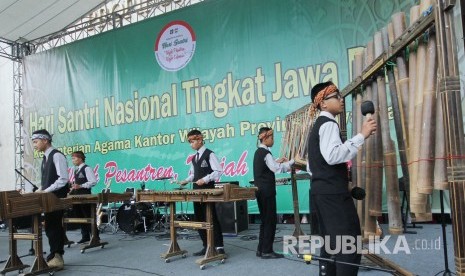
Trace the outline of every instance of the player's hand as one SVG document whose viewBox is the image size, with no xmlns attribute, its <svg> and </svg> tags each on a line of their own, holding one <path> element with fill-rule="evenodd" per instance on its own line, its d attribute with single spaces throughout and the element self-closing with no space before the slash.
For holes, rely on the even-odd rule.
<svg viewBox="0 0 465 276">
<path fill-rule="evenodd" d="M 205 183 L 204 179 L 198 179 L 200 180 L 196 181 L 196 184 L 200 186 L 204 185 Z"/>
<path fill-rule="evenodd" d="M 282 158 L 277 159 L 276 162 L 281 163 L 286 162 L 289 160 L 285 157 L 280 157 Z"/>
<path fill-rule="evenodd" d="M 371 135 L 375 133 L 377 129 L 377 124 L 375 120 L 371 118 L 363 122 L 362 127 L 361 133 L 364 137 L 366 139 Z"/>
</svg>

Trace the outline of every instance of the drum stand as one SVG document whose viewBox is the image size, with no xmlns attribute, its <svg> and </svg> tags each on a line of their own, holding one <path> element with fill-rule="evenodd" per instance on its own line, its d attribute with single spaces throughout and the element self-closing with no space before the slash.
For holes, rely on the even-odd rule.
<svg viewBox="0 0 465 276">
<path fill-rule="evenodd" d="M 107 223 L 103 224 L 103 226 L 100 226 L 101 233 L 107 229 L 108 226 L 110 229 L 112 234 L 113 234 L 117 233 L 118 229 L 118 225 L 116 221 L 116 216 L 114 213 L 116 209 L 116 203 L 114 202 L 112 207 L 108 206 L 106 209 L 108 219 Z"/>
<path fill-rule="evenodd" d="M 159 210 L 162 209 L 163 215 L 157 220 L 152 229 L 152 231 L 160 230 L 164 229 L 164 231 L 168 230 L 169 228 L 169 222 L 168 209 L 168 205 L 167 203 L 163 203 L 164 206 L 163 207 L 159 206 L 152 206 L 155 217 L 159 214 Z M 164 223 L 163 221 L 164 219 Z"/>
<path fill-rule="evenodd" d="M 181 210 L 180 214 L 177 215 L 177 220 L 184 221 L 188 221 L 189 219 L 189 218 L 185 212 L 184 214 L 183 203 L 181 200 L 180 205 L 180 212 Z M 188 202 L 186 202 L 186 211 L 187 213 L 188 203 Z"/>
</svg>

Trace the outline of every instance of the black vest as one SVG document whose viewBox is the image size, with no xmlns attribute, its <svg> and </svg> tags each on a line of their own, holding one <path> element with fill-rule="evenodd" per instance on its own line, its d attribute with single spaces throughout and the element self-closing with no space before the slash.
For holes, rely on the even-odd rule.
<svg viewBox="0 0 465 276">
<path fill-rule="evenodd" d="M 75 184 L 79 184 L 80 185 L 85 183 L 89 181 L 88 180 L 86 176 L 85 170 L 88 166 L 89 165 L 84 165 L 81 169 L 77 170 L 74 174 L 75 180 Z M 79 188 L 81 189 L 72 190 L 71 194 L 75 195 L 76 194 L 91 194 L 91 189 L 85 188 Z"/>
<path fill-rule="evenodd" d="M 266 196 L 272 196 L 276 195 L 276 178 L 274 172 L 269 169 L 264 160 L 267 154 L 272 154 L 269 150 L 260 147 L 256 151 L 254 155 L 253 167 L 254 179 L 254 185 L 259 189 L 258 191 L 261 195 Z"/>
<path fill-rule="evenodd" d="M 194 182 L 200 179 L 213 172 L 213 168 L 212 170 L 209 160 L 209 157 L 212 152 L 211 150 L 207 149 L 206 148 L 204 152 L 200 157 L 199 155 L 199 160 L 195 160 L 195 156 L 192 160 L 192 164 L 194 169 L 194 176 L 193 180 Z M 194 183 L 193 185 L 193 189 L 210 189 L 214 188 L 214 181 L 210 182 L 200 186 Z"/>
<path fill-rule="evenodd" d="M 59 178 L 53 159 L 54 154 L 62 154 L 61 152 L 56 149 L 53 149 L 50 153 L 45 164 L 42 165 L 42 175 L 41 182 L 42 190 L 45 190 Z M 56 196 L 60 198 L 64 198 L 67 196 L 68 190 L 69 189 L 68 185 L 66 185 L 61 188 L 57 190 L 53 191 L 53 192 Z"/>
<path fill-rule="evenodd" d="M 337 122 L 325 116 L 319 116 L 315 122 L 308 139 L 308 151 L 309 167 L 312 173 L 311 190 L 311 194 L 335 194 L 348 193 L 348 172 L 346 163 L 331 165 L 328 164 L 323 157 L 320 150 L 320 142 L 319 131 L 321 126 L 325 123 L 331 121 L 337 123 Z"/>
</svg>

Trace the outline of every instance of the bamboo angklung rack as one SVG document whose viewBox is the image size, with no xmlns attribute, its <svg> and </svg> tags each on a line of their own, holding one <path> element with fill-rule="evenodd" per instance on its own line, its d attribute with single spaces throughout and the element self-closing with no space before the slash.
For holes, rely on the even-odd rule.
<svg viewBox="0 0 465 276">
<path fill-rule="evenodd" d="M 437 48 L 437 56 L 420 56 L 420 64 L 425 64 L 424 60 L 437 67 L 437 71 L 431 70 L 433 74 L 437 74 L 438 85 L 430 87 L 426 84 L 424 95 L 436 95 L 438 103 L 436 109 L 436 104 L 427 99 L 424 105 L 438 110 L 444 116 L 436 116 L 436 122 L 429 117 L 425 117 L 434 125 L 441 126 L 437 130 L 444 134 L 442 139 L 436 134 L 436 141 L 443 141 L 444 149 L 438 146 L 433 158 L 438 160 L 443 159 L 443 163 L 447 163 L 447 176 L 440 172 L 442 164 L 434 165 L 434 172 L 438 169 L 439 181 L 434 177 L 434 189 L 444 190 L 450 187 L 451 199 L 451 211 L 453 226 L 456 271 L 458 275 L 465 275 L 465 238 L 465 225 L 456 222 L 465 221 L 465 165 L 462 158 L 465 154 L 465 148 L 460 91 L 460 83 L 455 49 L 452 16 L 453 1 L 432 0 L 431 3 L 427 1 L 422 1 L 423 14 L 417 18 L 411 15 L 412 22 L 408 28 L 400 29 L 393 22 L 382 32 L 383 50 L 380 54 L 378 45 L 376 58 L 356 74 L 351 83 L 340 91 L 344 98 L 350 95 L 358 99 L 363 90 L 363 86 L 371 85 L 373 90 L 377 90 L 383 84 L 385 70 L 389 80 L 389 90 L 391 97 L 400 159 L 406 188 L 408 193 L 409 182 L 418 182 L 419 178 L 417 172 L 413 181 L 410 177 L 406 164 L 412 163 L 412 158 L 409 154 L 407 141 L 409 133 L 406 126 L 409 108 L 404 101 L 403 94 L 409 83 L 402 82 L 410 76 L 405 76 L 405 72 L 396 72 L 399 79 L 397 83 L 390 81 L 397 76 L 388 63 L 397 63 L 399 67 L 406 68 L 404 56 L 406 50 L 417 40 L 427 32 L 433 37 L 433 47 L 425 43 L 423 51 L 428 47 Z M 302 170 L 306 160 L 306 138 L 308 134 L 310 122 L 308 115 L 309 104 L 286 116 L 286 132 L 283 137 L 281 155 L 297 159 L 297 167 Z M 413 275 L 393 262 L 370 253 L 365 256 L 382 267 L 387 267 L 396 271 L 395 275 Z M 340 129 L 343 139 L 347 138 L 347 130 L 344 116 L 339 116 Z M 417 189 L 426 194 L 432 192 L 432 188 L 421 186 Z M 351 108 L 358 108 L 352 112 L 360 112 L 354 98 L 354 103 Z M 295 234 L 302 232 L 298 223 Z M 393 232 L 400 230 L 397 226 L 389 229 Z M 394 188 L 390 194 L 398 193 L 398 187 Z M 420 221 L 426 221 L 428 216 L 420 217 Z M 394 166 L 397 170 L 397 164 L 388 162 L 390 166 Z M 389 146 L 388 152 L 391 156 L 393 149 Z M 297 195 L 294 196 L 294 182 L 293 191 L 294 200 L 298 202 Z M 457 156 L 460 158 L 444 158 L 448 156 Z M 431 164 L 427 165 L 421 165 L 431 169 Z M 363 170 L 363 166 L 359 169 L 355 163 L 354 168 Z M 360 120 L 360 114 L 353 115 Z M 386 93 L 382 91 L 382 97 L 386 97 Z M 392 16 L 394 22 L 397 14 Z M 295 176 L 295 168 L 291 173 Z M 437 92 L 432 94 L 430 90 Z M 297 216 L 296 222 L 300 221 Z M 374 97 L 378 96 L 377 91 Z"/>
<path fill-rule="evenodd" d="M 445 151 L 440 146 L 433 158 L 447 159 L 447 177 L 441 176 L 443 180 L 434 181 L 434 188 L 439 190 L 450 189 L 451 201 L 451 211 L 454 240 L 455 262 L 457 275 L 465 275 L 465 240 L 461 237 L 465 236 L 465 225 L 459 223 L 465 219 L 465 172 L 465 166 L 463 159 L 465 148 L 460 89 L 460 84 L 454 39 L 452 10 L 455 1 L 437 1 L 433 2 L 429 12 L 420 17 L 400 35 L 396 35 L 396 39 L 348 85 L 340 93 L 345 97 L 350 95 L 354 96 L 362 92 L 362 86 L 375 78 L 386 69 L 389 78 L 394 77 L 393 71 L 386 66 L 390 62 L 404 62 L 400 58 L 409 45 L 430 29 L 433 31 L 432 35 L 436 37 L 436 44 L 430 49 L 437 50 L 438 62 L 436 71 L 438 82 L 438 87 L 428 88 L 421 88 L 425 90 L 431 89 L 435 91 L 438 99 L 437 109 L 444 121 L 434 120 L 429 124 L 444 127 L 437 130 L 444 134 L 444 139 L 436 138 L 439 142 L 443 139 L 445 146 Z M 402 105 L 403 90 L 399 82 L 397 88 L 401 93 L 397 93 L 395 84 L 390 83 L 391 96 L 394 100 L 393 105 L 394 118 L 399 149 L 400 159 L 403 165 L 412 163 L 412 156 L 408 162 L 405 141 L 409 133 L 405 133 L 407 116 L 407 109 L 411 115 L 413 111 Z M 376 263 L 396 270 L 396 275 L 408 275 L 409 273 L 391 262 L 369 253 L 367 258 Z M 408 171 L 402 166 L 405 184 L 408 188 L 409 181 L 420 182 L 420 178 L 411 179 Z M 418 190 L 426 194 L 432 191 L 431 187 L 418 186 Z M 432 103 L 432 108 L 436 107 L 429 97 L 425 103 L 428 109 Z M 433 65 L 436 57 L 429 61 Z M 456 156 L 459 158 L 447 158 L 447 156 Z M 420 56 L 420 63 L 424 62 Z M 416 146 L 410 143 L 410 147 Z M 425 57 L 426 61 L 430 57 Z M 436 174 L 436 165 L 434 169 Z"/>
</svg>

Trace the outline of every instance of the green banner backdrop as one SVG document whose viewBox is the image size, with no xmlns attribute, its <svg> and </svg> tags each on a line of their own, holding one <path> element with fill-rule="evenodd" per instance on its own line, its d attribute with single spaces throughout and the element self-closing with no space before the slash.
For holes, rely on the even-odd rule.
<svg viewBox="0 0 465 276">
<path fill-rule="evenodd" d="M 375 31 L 386 25 L 393 13 L 410 7 L 414 1 L 365 1 L 357 0 L 339 1 L 281 0 L 211 0 L 37 54 L 24 58 L 24 98 L 25 137 L 28 142 L 32 131 L 46 127 L 53 135 L 53 144 L 69 157 L 73 150 L 84 150 L 89 165 L 95 168 L 99 181 L 93 192 L 99 192 L 107 181 L 111 181 L 111 191 L 122 192 L 128 187 L 139 188 L 143 182 L 148 189 L 171 189 L 176 186 L 167 181 L 156 181 L 161 177 L 186 178 L 193 152 L 186 140 L 186 133 L 194 127 L 203 130 L 207 146 L 217 154 L 224 169 L 221 181 L 240 181 L 241 186 L 247 186 L 253 175 L 252 161 L 257 142 L 257 130 L 264 125 L 275 129 L 274 157 L 278 158 L 285 116 L 311 101 L 309 95 L 312 86 L 319 82 L 331 80 L 341 87 L 349 83 L 349 63 L 352 49 L 366 44 Z M 27 173 L 38 182 L 40 157 L 28 143 L 25 154 Z M 292 213 L 291 186 L 278 186 L 277 191 L 279 213 Z M 309 181 L 299 181 L 300 211 L 308 214 Z M 258 213 L 255 201 L 249 201 L 249 213 Z"/>
</svg>

